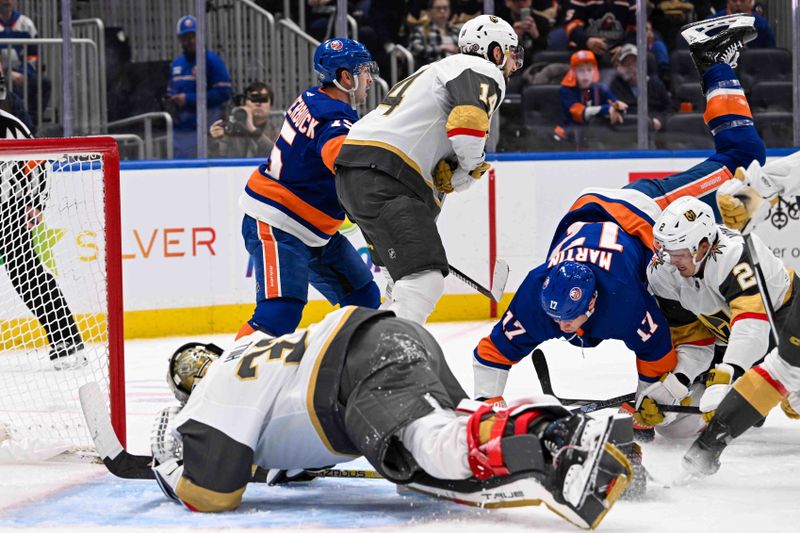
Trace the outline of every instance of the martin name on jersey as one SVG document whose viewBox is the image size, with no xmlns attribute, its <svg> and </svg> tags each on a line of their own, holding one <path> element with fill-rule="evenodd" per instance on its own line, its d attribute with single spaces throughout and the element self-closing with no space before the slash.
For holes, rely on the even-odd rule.
<svg viewBox="0 0 800 533">
<path fill-rule="evenodd" d="M 411 76 L 397 83 L 389 92 L 382 103 L 353 126 L 335 164 L 351 167 L 371 166 L 403 182 L 423 199 L 432 198 L 439 208 L 443 194 L 434 189 L 432 172 L 441 159 L 448 159 L 468 171 L 475 169 L 484 159 L 484 148 L 491 118 L 503 99 L 505 91 L 505 80 L 500 68 L 483 58 L 464 54 L 455 54 L 421 68 Z"/>
<path fill-rule="evenodd" d="M 576 261 L 590 267 L 596 279 L 597 297 L 594 312 L 581 329 L 566 340 L 579 347 L 595 347 L 604 339 L 620 339 L 636 354 L 638 375 L 642 381 L 653 382 L 674 367 L 677 356 L 672 347 L 667 324 L 654 299 L 648 292 L 644 272 L 653 252 L 637 238 L 623 232 L 616 223 L 606 222 L 573 222 L 563 233 L 557 234 L 545 263 L 534 269 L 526 276 L 503 317 L 488 336 L 482 339 L 474 351 L 475 397 L 493 398 L 502 394 L 509 369 L 544 341 L 565 336 L 556 323 L 544 311 L 539 300 L 542 286 L 551 269 L 564 261 Z"/>
<path fill-rule="evenodd" d="M 718 224 L 718 238 L 708 251 L 708 257 L 695 275 L 689 278 L 683 278 L 676 269 L 665 263 L 660 254 L 656 254 L 647 270 L 650 287 L 670 325 L 672 338 L 679 355 L 679 370 L 692 380 L 709 368 L 713 360 L 714 344 L 727 345 L 725 361 L 747 370 L 766 354 L 770 340 L 768 319 L 759 290 L 752 258 L 740 234 Z M 797 298 L 798 286 L 797 277 L 792 269 L 783 265 L 756 234 L 751 237 L 764 274 L 771 301 L 776 312 L 776 326 L 780 329 L 790 307 Z"/>
</svg>

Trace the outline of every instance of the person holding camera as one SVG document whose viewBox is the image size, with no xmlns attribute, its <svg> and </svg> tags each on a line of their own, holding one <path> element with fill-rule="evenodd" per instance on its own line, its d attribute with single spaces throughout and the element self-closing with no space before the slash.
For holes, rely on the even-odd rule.
<svg viewBox="0 0 800 533">
<path fill-rule="evenodd" d="M 247 86 L 241 98 L 241 104 L 233 108 L 226 119 L 221 119 L 214 122 L 209 129 L 209 133 L 212 139 L 209 147 L 210 157 L 231 158 L 240 158 L 263 157 L 271 151 L 278 133 L 269 119 L 272 109 L 273 93 L 271 88 L 263 82 L 254 82 Z"/>
</svg>

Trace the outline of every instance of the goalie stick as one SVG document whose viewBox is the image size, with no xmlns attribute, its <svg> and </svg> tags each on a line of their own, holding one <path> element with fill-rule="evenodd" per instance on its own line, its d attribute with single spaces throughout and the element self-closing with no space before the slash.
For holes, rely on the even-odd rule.
<svg viewBox="0 0 800 533">
<path fill-rule="evenodd" d="M 497 258 L 493 268 L 493 273 L 491 283 L 491 289 L 486 288 L 474 280 L 452 265 L 448 265 L 450 272 L 457 278 L 481 294 L 498 303 L 502 297 L 508 279 L 509 271 L 508 264 L 502 259 Z"/>
<path fill-rule="evenodd" d="M 148 455 L 138 455 L 132 454 L 125 450 L 114 432 L 104 399 L 99 386 L 96 382 L 90 382 L 79 387 L 79 396 L 82 410 L 90 433 L 98 454 L 109 472 L 118 477 L 126 479 L 156 479 L 152 469 L 153 458 Z M 371 470 L 343 469 L 322 469 L 305 471 L 308 476 L 313 477 L 384 479 L 377 471 Z M 266 469 L 255 467 L 252 482 L 266 482 Z"/>
</svg>

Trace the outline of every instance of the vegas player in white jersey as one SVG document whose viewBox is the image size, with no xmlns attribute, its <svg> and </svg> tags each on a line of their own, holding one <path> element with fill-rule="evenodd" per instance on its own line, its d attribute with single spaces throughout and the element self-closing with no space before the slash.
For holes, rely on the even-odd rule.
<svg viewBox="0 0 800 533">
<path fill-rule="evenodd" d="M 632 473 L 629 461 L 612 442 L 632 441 L 631 417 L 601 417 L 573 416 L 552 397 L 523 402 L 503 410 L 468 399 L 447 366 L 435 339 L 419 324 L 394 317 L 391 312 L 346 306 L 305 330 L 274 339 L 259 331 L 244 337 L 212 363 L 196 345 L 172 357 L 170 383 L 190 394 L 184 407 L 169 421 L 167 437 L 154 441 L 155 476 L 166 495 L 194 511 L 209 512 L 234 510 L 240 503 L 254 465 L 266 469 L 309 469 L 326 467 L 362 455 L 387 479 L 427 494 L 475 504 L 528 505 L 542 502 L 580 527 L 595 527 L 627 486 Z M 176 438 L 180 447 L 163 444 Z"/>
<path fill-rule="evenodd" d="M 389 307 L 400 316 L 423 324 L 444 291 L 444 278 L 449 272 L 446 254 L 435 223 L 446 193 L 466 190 L 489 169 L 484 150 L 491 119 L 504 98 L 506 78 L 522 65 L 523 53 L 513 28 L 506 22 L 494 16 L 481 15 L 465 23 L 459 35 L 459 53 L 422 67 L 409 77 L 397 83 L 378 107 L 353 125 L 336 160 L 336 188 L 340 202 L 351 219 L 358 224 L 368 242 L 375 263 L 386 268 L 389 274 Z"/>
<path fill-rule="evenodd" d="M 661 250 L 647 270 L 649 285 L 670 325 L 670 331 L 678 356 L 677 367 L 641 395 L 637 419 L 649 425 L 657 425 L 657 431 L 665 435 L 684 437 L 695 435 L 705 427 L 704 418 L 688 415 L 677 417 L 673 415 L 662 416 L 655 403 L 677 403 L 689 396 L 692 387 L 694 400 L 709 419 L 732 383 L 766 355 L 770 342 L 770 328 L 755 276 L 754 262 L 741 234 L 716 224 L 710 206 L 692 197 L 683 197 L 667 207 L 654 225 L 654 237 Z M 800 304 L 797 294 L 800 288 L 796 274 L 775 257 L 757 236 L 751 236 L 765 277 L 777 324 L 784 324 L 792 308 Z M 726 346 L 723 358 L 710 372 L 704 386 L 694 381 L 713 365 L 715 344 Z"/>
<path fill-rule="evenodd" d="M 739 436 L 762 419 L 779 403 L 788 417 L 800 420 L 800 307 L 797 296 L 799 282 L 796 275 L 791 276 L 788 300 L 781 301 L 780 294 L 775 295 L 775 278 L 780 278 L 780 268 L 775 275 L 775 264 L 780 262 L 757 239 L 756 235 L 750 235 L 758 253 L 758 260 L 766 278 L 771 301 L 775 312 L 774 318 L 779 345 L 769 352 L 763 362 L 748 370 L 727 392 L 717 407 L 714 416 L 683 458 L 683 466 L 695 475 L 713 475 L 720 467 L 720 457 L 725 448 Z M 760 223 L 769 218 L 770 206 L 780 196 L 795 198 L 800 195 L 800 151 L 791 155 L 768 163 L 762 166 L 754 161 L 747 169 L 739 168 L 735 174 L 736 179 L 725 183 L 718 192 L 718 204 L 725 225 L 748 234 Z M 750 277 L 741 280 L 747 284 Z"/>
</svg>

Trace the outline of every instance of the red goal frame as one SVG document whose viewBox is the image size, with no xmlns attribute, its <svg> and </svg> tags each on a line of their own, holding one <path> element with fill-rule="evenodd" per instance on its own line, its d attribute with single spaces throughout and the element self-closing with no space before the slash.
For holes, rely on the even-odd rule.
<svg viewBox="0 0 800 533">
<path fill-rule="evenodd" d="M 77 137 L 75 138 L 64 138 L 0 140 L 0 154 L 10 154 L 16 156 L 32 156 L 50 154 L 84 154 L 88 152 L 101 154 L 104 172 L 104 207 L 107 292 L 109 367 L 110 413 L 113 427 L 122 445 L 126 446 L 126 416 L 125 393 L 122 268 L 120 201 L 120 174 L 119 153 L 116 141 L 110 137 Z"/>
</svg>

